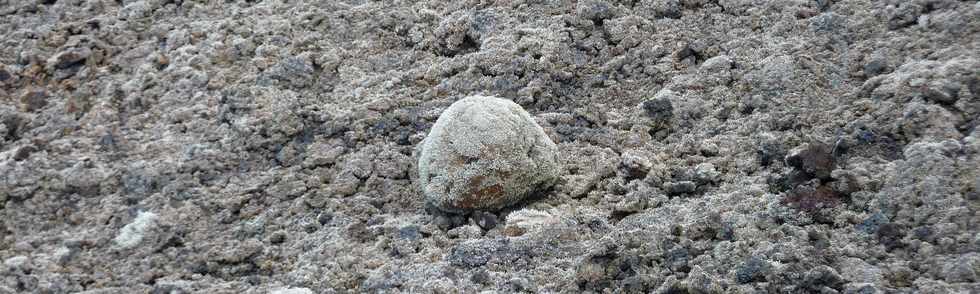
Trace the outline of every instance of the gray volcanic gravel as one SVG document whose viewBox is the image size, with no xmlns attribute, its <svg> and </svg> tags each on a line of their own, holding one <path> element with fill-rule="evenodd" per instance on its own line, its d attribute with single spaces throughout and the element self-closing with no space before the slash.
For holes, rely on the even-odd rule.
<svg viewBox="0 0 980 294">
<path fill-rule="evenodd" d="M 584 293 L 978 293 L 980 285 L 980 2 L 949 0 L 632 0 L 364 1 L 0 0 L 0 293 Z M 418 176 L 418 147 L 442 112 L 455 101 L 474 95 L 503 97 L 523 106 L 557 146 L 559 178 L 554 186 L 499 210 L 450 213 L 427 207 Z"/>
</svg>

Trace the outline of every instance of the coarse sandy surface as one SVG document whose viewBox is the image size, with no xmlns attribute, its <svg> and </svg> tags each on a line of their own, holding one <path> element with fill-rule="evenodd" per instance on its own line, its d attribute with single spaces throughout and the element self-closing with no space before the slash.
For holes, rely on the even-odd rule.
<svg viewBox="0 0 980 294">
<path fill-rule="evenodd" d="M 0 0 L 0 293 L 512 293 L 979 293 L 980 279 L 980 2 L 948 0 L 634 0 L 364 1 Z M 499 96 L 523 107 L 558 147 L 559 178 L 554 186 L 502 210 L 449 214 L 427 205 L 418 182 L 419 146 L 441 113 L 453 102 L 474 95 Z"/>
</svg>

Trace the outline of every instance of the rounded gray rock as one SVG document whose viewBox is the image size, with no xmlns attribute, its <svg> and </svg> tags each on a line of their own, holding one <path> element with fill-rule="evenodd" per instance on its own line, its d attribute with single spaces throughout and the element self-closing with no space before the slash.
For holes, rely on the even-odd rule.
<svg viewBox="0 0 980 294">
<path fill-rule="evenodd" d="M 534 192 L 552 186 L 558 178 L 557 147 L 548 137 L 543 130 L 522 107 L 511 101 L 495 97 L 471 96 L 455 102 L 442 113 L 421 145 L 421 154 L 419 160 L 419 174 L 421 186 L 427 201 L 443 211 L 456 212 L 471 210 L 495 210 L 519 202 Z"/>
</svg>

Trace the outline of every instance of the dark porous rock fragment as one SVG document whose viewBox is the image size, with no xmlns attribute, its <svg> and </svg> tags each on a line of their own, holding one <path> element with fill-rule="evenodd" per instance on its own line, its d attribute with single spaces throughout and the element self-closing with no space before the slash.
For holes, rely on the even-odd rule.
<svg viewBox="0 0 980 294">
<path fill-rule="evenodd" d="M 609 261 L 594 257 L 588 259 L 576 266 L 576 277 L 580 289 L 586 289 L 605 286 L 609 284 L 602 285 L 606 277 L 605 264 Z"/>
<path fill-rule="evenodd" d="M 274 66 L 262 73 L 257 81 L 258 85 L 269 86 L 277 85 L 290 86 L 294 88 L 303 88 L 311 86 L 315 79 L 316 69 L 309 57 L 305 53 L 298 56 L 285 58 Z"/>
<path fill-rule="evenodd" d="M 807 233 L 807 238 L 816 248 L 821 249 L 826 249 L 831 245 L 830 240 L 827 235 L 816 230 L 809 230 Z"/>
<path fill-rule="evenodd" d="M 622 157 L 622 160 L 619 167 L 626 179 L 628 180 L 645 178 L 652 165 L 649 160 L 645 159 L 642 155 L 630 152 L 625 152 Z"/>
<path fill-rule="evenodd" d="M 765 281 L 767 275 L 771 270 L 771 266 L 768 262 L 757 256 L 753 256 L 735 268 L 736 281 L 741 284 L 746 284 L 748 283 Z"/>
<path fill-rule="evenodd" d="M 899 248 L 904 247 L 902 240 L 906 234 L 905 229 L 901 225 L 894 223 L 888 223 L 881 225 L 877 232 L 877 236 L 879 243 L 885 246 L 886 250 L 890 251 Z"/>
<path fill-rule="evenodd" d="M 587 0 L 585 1 L 578 1 L 576 7 L 575 11 L 577 15 L 583 18 L 595 21 L 600 25 L 602 20 L 611 18 L 614 14 L 611 5 L 605 1 L 597 0 Z"/>
<path fill-rule="evenodd" d="M 2 85 L 8 81 L 13 79 L 13 76 L 7 68 L 2 64 L 0 64 L 0 85 Z"/>
<path fill-rule="evenodd" d="M 675 182 L 670 182 L 664 183 L 664 188 L 668 194 L 673 196 L 691 193 L 695 192 L 696 188 L 697 188 L 696 184 L 692 181 L 679 181 Z"/>
<path fill-rule="evenodd" d="M 843 293 L 848 294 L 872 294 L 885 293 L 884 291 L 879 289 L 876 285 L 869 283 L 849 283 L 845 285 L 845 289 Z"/>
<path fill-rule="evenodd" d="M 669 1 L 652 1 L 648 3 L 652 11 L 653 16 L 657 18 L 664 18 L 677 19 L 681 17 L 683 8 L 682 7 L 681 1 L 675 0 L 671 0 Z"/>
<path fill-rule="evenodd" d="M 825 11 L 830 8 L 835 1 L 836 0 L 815 0 L 817 7 L 818 8 L 822 11 Z"/>
<path fill-rule="evenodd" d="M 849 157 L 874 157 L 879 156 L 888 160 L 902 159 L 904 146 L 896 136 L 892 134 L 884 133 L 880 134 L 869 130 L 859 129 L 853 132 L 853 134 L 845 139 L 847 146 L 847 153 Z"/>
<path fill-rule="evenodd" d="M 447 230 L 458 227 L 464 224 L 466 220 L 463 215 L 456 214 L 452 213 L 447 213 L 440 210 L 431 205 L 427 205 L 426 209 L 429 213 L 434 215 L 433 222 L 436 226 L 443 230 Z"/>
<path fill-rule="evenodd" d="M 889 29 L 896 30 L 910 26 L 916 23 L 923 10 L 920 4 L 911 1 L 902 4 L 890 12 L 887 24 Z"/>
<path fill-rule="evenodd" d="M 686 272 L 690 271 L 689 262 L 691 258 L 689 251 L 685 248 L 681 247 L 666 252 L 665 261 L 667 265 L 672 271 L 677 272 Z"/>
<path fill-rule="evenodd" d="M 937 103 L 951 105 L 955 103 L 959 98 L 959 90 L 963 87 L 960 83 L 949 81 L 935 81 L 937 82 L 930 83 L 924 86 L 921 90 L 924 97 Z"/>
<path fill-rule="evenodd" d="M 398 238 L 412 241 L 417 240 L 422 238 L 422 233 L 421 235 L 420 228 L 416 225 L 411 225 L 400 228 L 398 231 Z"/>
<path fill-rule="evenodd" d="M 531 293 L 535 292 L 535 286 L 532 282 L 525 278 L 516 277 L 511 279 L 506 283 L 508 287 L 504 289 L 510 288 L 508 290 L 514 293 L 532 292 Z"/>
<path fill-rule="evenodd" d="M 674 59 L 678 62 L 684 64 L 691 65 L 695 64 L 699 60 L 700 56 L 699 52 L 692 48 L 691 44 L 686 43 L 675 51 L 673 54 Z"/>
<path fill-rule="evenodd" d="M 870 78 L 884 73 L 889 70 L 889 65 L 886 58 L 879 57 L 874 57 L 864 65 L 863 70 L 866 77 Z"/>
<path fill-rule="evenodd" d="M 673 107 L 671 101 L 664 99 L 652 99 L 643 102 L 642 105 L 646 115 L 651 118 L 669 118 L 672 114 Z"/>
<path fill-rule="evenodd" d="M 621 289 L 628 293 L 643 292 L 646 287 L 638 271 L 648 262 L 646 258 L 633 253 L 623 252 L 616 247 L 609 244 L 604 248 L 598 250 L 600 252 L 594 252 L 582 260 L 576 267 L 575 274 L 579 291 L 600 291 L 604 289 Z M 687 262 L 686 251 L 683 263 L 686 268 Z"/>
<path fill-rule="evenodd" d="M 654 98 L 644 101 L 640 105 L 646 117 L 651 120 L 651 124 L 655 127 L 661 126 L 667 124 L 674 115 L 674 108 L 672 103 L 672 99 L 676 99 L 676 95 L 673 91 L 665 89 L 657 93 Z"/>
<path fill-rule="evenodd" d="M 819 142 L 814 142 L 793 149 L 786 157 L 785 160 L 788 165 L 804 172 L 810 176 L 823 180 L 829 180 L 831 177 L 831 173 L 835 167 L 836 163 L 832 149 L 829 145 Z"/>
<path fill-rule="evenodd" d="M 497 216 L 491 213 L 480 211 L 476 211 L 471 216 L 476 224 L 485 230 L 490 230 L 497 226 L 498 222 Z"/>
<path fill-rule="evenodd" d="M 827 185 L 820 185 L 815 187 L 812 185 L 801 185 L 792 189 L 781 201 L 783 204 L 804 212 L 814 217 L 819 222 L 831 222 L 832 218 L 825 209 L 830 209 L 838 206 L 844 202 L 839 194 Z"/>
<path fill-rule="evenodd" d="M 364 243 L 372 241 L 376 238 L 376 233 L 368 227 L 368 225 L 363 222 L 355 222 L 347 227 L 347 232 L 349 238 L 358 242 Z"/>
<path fill-rule="evenodd" d="M 283 243 L 286 239 L 286 232 L 281 230 L 279 231 L 273 232 L 269 237 L 269 242 L 273 244 L 278 244 Z"/>
<path fill-rule="evenodd" d="M 846 23 L 846 19 L 839 15 L 832 12 L 826 12 L 821 14 L 810 19 L 809 28 L 816 32 L 820 32 L 829 33 L 838 32 L 845 28 Z"/>
<path fill-rule="evenodd" d="M 974 283 L 980 281 L 980 253 L 973 252 L 971 253 L 964 254 L 943 266 L 942 272 L 947 281 L 955 283 Z"/>
<path fill-rule="evenodd" d="M 512 262 L 520 258 L 525 253 L 516 251 L 506 239 L 477 239 L 463 242 L 452 248 L 448 256 L 446 257 L 450 264 L 455 266 L 473 268 L 482 266 L 492 261 L 504 263 L 508 262 Z"/>
<path fill-rule="evenodd" d="M 47 65 L 49 69 L 65 69 L 80 64 L 92 55 L 92 50 L 85 47 L 78 48 L 71 48 L 61 52 L 53 56 L 47 60 Z"/>
<path fill-rule="evenodd" d="M 22 95 L 20 99 L 22 110 L 26 112 L 34 112 L 41 109 L 47 105 L 48 103 L 49 94 L 45 90 L 39 89 L 34 89 L 28 91 Z"/>
<path fill-rule="evenodd" d="M 936 237 L 935 234 L 935 230 L 930 226 L 924 226 L 913 229 L 912 232 L 914 238 L 919 240 L 931 243 L 935 242 Z"/>
<path fill-rule="evenodd" d="M 756 153 L 760 166 L 768 166 L 775 162 L 778 162 L 785 157 L 786 153 L 785 149 L 775 138 L 764 140 L 757 145 Z"/>
<path fill-rule="evenodd" d="M 478 270 L 470 277 L 470 281 L 477 284 L 486 285 L 490 283 L 491 282 L 491 278 L 489 274 L 486 270 Z"/>
<path fill-rule="evenodd" d="M 39 150 L 38 149 L 31 145 L 27 145 L 29 146 L 25 146 L 18 148 L 16 152 L 14 153 L 13 158 L 16 161 L 21 161 L 28 158 L 30 154 L 35 152 Z"/>
<path fill-rule="evenodd" d="M 880 226 L 888 222 L 888 218 L 882 213 L 878 212 L 873 214 L 866 219 L 860 223 L 856 225 L 856 228 L 861 231 L 868 234 L 873 234 L 877 232 Z"/>
<path fill-rule="evenodd" d="M 843 287 L 845 280 L 836 270 L 826 265 L 821 265 L 809 270 L 804 277 L 804 286 L 807 288 L 808 292 L 815 293 L 833 293 L 843 289 Z"/>
</svg>

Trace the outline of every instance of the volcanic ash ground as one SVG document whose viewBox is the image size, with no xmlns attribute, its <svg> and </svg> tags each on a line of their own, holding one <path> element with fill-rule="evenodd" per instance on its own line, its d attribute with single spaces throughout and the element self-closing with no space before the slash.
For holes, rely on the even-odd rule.
<svg viewBox="0 0 980 294">
<path fill-rule="evenodd" d="M 980 293 L 980 151 L 980 5 L 975 1 L 935 0 L 804 0 L 524 1 L 200 1 L 0 0 L 0 293 L 652 293 Z M 472 96 L 498 97 L 527 112 L 520 125 L 540 127 L 523 138 L 497 138 L 511 147 L 546 146 L 516 158 L 550 158 L 526 177 L 510 182 L 521 197 L 478 207 L 439 207 L 426 197 L 419 161 L 440 116 L 456 102 Z M 452 191 L 484 191 L 494 184 L 459 182 Z M 487 154 L 467 164 L 480 164 L 521 154 Z M 485 128 L 486 135 L 508 133 L 505 129 Z M 484 140 L 471 130 L 467 140 Z"/>
</svg>

